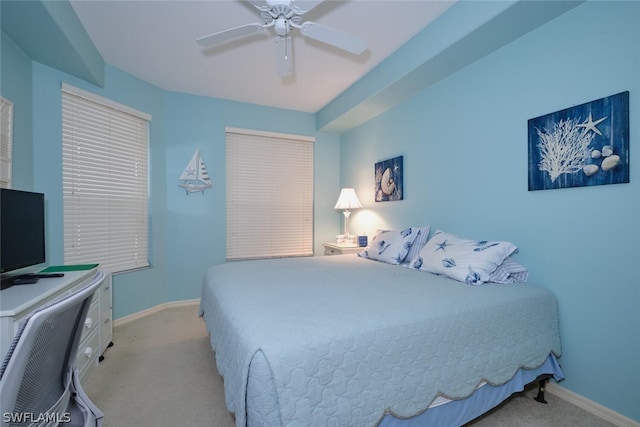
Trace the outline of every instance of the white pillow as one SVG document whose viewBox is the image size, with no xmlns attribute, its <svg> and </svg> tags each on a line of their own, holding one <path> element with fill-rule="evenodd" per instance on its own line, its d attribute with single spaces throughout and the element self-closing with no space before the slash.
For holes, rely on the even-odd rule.
<svg viewBox="0 0 640 427">
<path fill-rule="evenodd" d="M 358 253 L 359 256 L 370 259 L 384 262 L 392 264 L 399 264 L 405 259 L 412 244 L 418 234 L 417 229 L 408 228 L 403 230 L 378 230 L 373 237 L 366 248 L 362 252 Z"/>
<path fill-rule="evenodd" d="M 449 233 L 438 230 L 428 241 L 416 259 L 412 261 L 409 267 L 433 273 L 445 275 L 453 279 L 473 285 L 479 285 L 490 280 L 490 276 L 505 259 L 518 249 L 512 242 L 502 241 L 481 241 L 462 238 Z"/>
</svg>

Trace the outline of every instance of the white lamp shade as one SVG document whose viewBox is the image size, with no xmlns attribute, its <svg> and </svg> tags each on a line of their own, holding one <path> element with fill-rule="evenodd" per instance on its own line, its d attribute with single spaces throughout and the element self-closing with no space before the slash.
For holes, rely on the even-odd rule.
<svg viewBox="0 0 640 427">
<path fill-rule="evenodd" d="M 353 188 L 342 188 L 341 192 L 337 202 L 334 207 L 334 209 L 348 209 L 363 208 Z"/>
</svg>

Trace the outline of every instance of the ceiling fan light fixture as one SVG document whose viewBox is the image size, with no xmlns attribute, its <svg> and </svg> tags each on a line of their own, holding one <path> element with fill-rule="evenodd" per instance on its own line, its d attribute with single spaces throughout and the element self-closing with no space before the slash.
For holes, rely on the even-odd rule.
<svg viewBox="0 0 640 427">
<path fill-rule="evenodd" d="M 281 16 L 276 19 L 274 26 L 274 29 L 276 33 L 280 36 L 285 36 L 289 34 L 290 30 L 289 20 Z"/>
</svg>

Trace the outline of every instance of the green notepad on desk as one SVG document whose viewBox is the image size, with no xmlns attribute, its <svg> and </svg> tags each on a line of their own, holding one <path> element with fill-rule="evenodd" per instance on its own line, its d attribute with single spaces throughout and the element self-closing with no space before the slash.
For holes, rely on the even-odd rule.
<svg viewBox="0 0 640 427">
<path fill-rule="evenodd" d="M 41 271 L 41 273 L 67 272 L 74 271 L 90 270 L 97 267 L 100 264 L 97 263 L 93 264 L 88 264 L 68 265 L 54 266 L 50 266 Z"/>
</svg>

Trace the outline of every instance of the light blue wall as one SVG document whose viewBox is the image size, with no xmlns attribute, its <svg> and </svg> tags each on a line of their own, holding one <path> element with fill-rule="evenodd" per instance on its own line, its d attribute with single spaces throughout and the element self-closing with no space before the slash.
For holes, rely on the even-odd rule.
<svg viewBox="0 0 640 427">
<path fill-rule="evenodd" d="M 558 296 L 563 348 L 561 363 L 567 378 L 561 385 L 640 422 L 637 387 L 640 382 L 638 329 L 640 325 L 640 293 L 636 270 L 640 259 L 637 244 L 640 239 L 640 151 L 637 146 L 640 126 L 640 52 L 636 43 L 640 40 L 640 2 L 588 2 L 419 93 L 397 107 L 342 136 L 342 183 L 354 185 L 365 208 L 352 215 L 352 230 L 371 234 L 378 227 L 400 227 L 427 224 L 472 238 L 513 240 L 520 248 L 518 259 L 530 269 L 530 281 L 546 286 Z M 630 90 L 631 183 L 606 186 L 527 192 L 527 119 L 617 93 Z M 404 158 L 405 201 L 374 204 L 373 200 L 373 163 L 403 154 Z"/>
<path fill-rule="evenodd" d="M 167 224 L 169 279 L 169 301 L 199 298 L 203 272 L 212 265 L 224 262 L 226 249 L 225 158 L 225 126 L 311 136 L 316 138 L 314 149 L 315 162 L 314 171 L 315 199 L 314 203 L 315 253 L 322 253 L 321 243 L 335 237 L 337 213 L 332 208 L 339 191 L 339 157 L 340 141 L 337 135 L 324 134 L 315 132 L 315 116 L 311 114 L 177 93 L 168 93 L 166 97 L 166 125 L 167 151 L 166 155 L 168 218 Z M 214 186 L 205 192 L 186 195 L 183 189 L 178 187 L 177 180 L 197 148 L 199 148 Z"/>
</svg>

